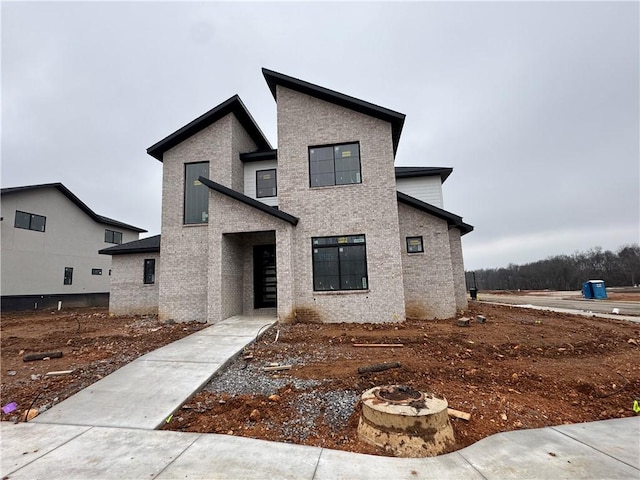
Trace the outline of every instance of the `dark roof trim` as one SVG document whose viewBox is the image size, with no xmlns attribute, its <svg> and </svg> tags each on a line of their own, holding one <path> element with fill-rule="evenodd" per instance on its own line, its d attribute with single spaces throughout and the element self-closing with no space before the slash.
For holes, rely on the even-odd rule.
<svg viewBox="0 0 640 480">
<path fill-rule="evenodd" d="M 250 136 L 260 150 L 267 150 L 272 148 L 269 142 L 237 94 L 230 98 L 150 147 L 146 150 L 148 154 L 161 161 L 165 152 L 224 117 L 230 113 L 233 113 Z"/>
<path fill-rule="evenodd" d="M 240 160 L 243 162 L 249 162 L 267 160 L 277 160 L 277 149 L 271 149 L 269 150 L 257 151 L 248 153 L 244 153 L 240 154 Z"/>
<path fill-rule="evenodd" d="M 441 177 L 441 181 L 443 184 L 452 172 L 454 169 L 447 167 L 395 167 L 395 174 L 396 178 L 405 178 L 429 176 L 434 176 L 438 175 Z"/>
<path fill-rule="evenodd" d="M 36 190 L 50 188 L 56 188 L 85 213 L 96 222 L 130 230 L 140 233 L 147 232 L 146 230 L 97 214 L 92 210 L 66 187 L 61 183 L 58 182 L 54 183 L 42 184 L 17 187 L 1 188 L 1 195 L 19 192 Z"/>
<path fill-rule="evenodd" d="M 115 255 L 143 253 L 156 253 L 160 251 L 160 235 L 153 236 L 138 240 L 129 242 L 99 250 L 98 254 Z"/>
<path fill-rule="evenodd" d="M 205 185 L 210 188 L 229 197 L 239 201 L 247 205 L 255 208 L 275 217 L 285 221 L 295 226 L 298 223 L 299 219 L 281 210 L 278 210 L 274 208 L 238 192 L 208 179 L 204 177 L 200 176 L 198 180 Z"/>
<path fill-rule="evenodd" d="M 398 201 L 415 208 L 447 221 L 450 228 L 456 228 L 460 229 L 462 236 L 473 231 L 474 227 L 462 221 L 462 217 L 456 215 L 447 211 L 412 197 L 401 192 L 397 192 Z"/>
<path fill-rule="evenodd" d="M 262 71 L 274 98 L 277 102 L 276 93 L 276 87 L 279 85 L 352 110 L 392 123 L 392 136 L 394 155 L 397 149 L 405 118 L 404 114 L 331 90 L 326 88 L 273 71 L 263 68 Z"/>
</svg>

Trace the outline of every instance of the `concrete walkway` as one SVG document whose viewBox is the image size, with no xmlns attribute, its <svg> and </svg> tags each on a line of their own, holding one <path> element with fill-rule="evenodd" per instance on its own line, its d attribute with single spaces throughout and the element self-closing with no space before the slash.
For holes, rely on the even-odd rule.
<svg viewBox="0 0 640 480">
<path fill-rule="evenodd" d="M 50 409 L 31 421 L 37 423 L 135 428 L 152 430 L 160 427 L 165 419 L 208 382 L 213 375 L 255 338 L 262 326 L 274 324 L 276 317 L 258 317 L 236 316 L 219 323 L 144 355 Z"/>
<path fill-rule="evenodd" d="M 457 452 L 433 458 L 405 459 L 371 456 L 332 450 L 223 435 L 172 432 L 154 430 L 219 369 L 255 337 L 262 326 L 273 323 L 274 318 L 234 317 L 146 355 L 66 400 L 28 423 L 0 422 L 1 448 L 0 478 L 21 479 L 96 479 L 100 478 L 147 479 L 195 478 L 210 479 L 377 479 L 503 479 L 608 478 L 640 479 L 640 417 L 503 433 L 492 436 Z"/>
</svg>

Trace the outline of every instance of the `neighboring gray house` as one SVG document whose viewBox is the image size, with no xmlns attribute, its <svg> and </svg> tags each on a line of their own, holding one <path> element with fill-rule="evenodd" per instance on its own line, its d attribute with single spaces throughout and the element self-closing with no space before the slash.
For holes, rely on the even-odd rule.
<svg viewBox="0 0 640 480">
<path fill-rule="evenodd" d="M 450 168 L 394 167 L 395 155 L 405 118 L 403 114 L 263 68 L 263 74 L 277 104 L 278 150 L 273 149 L 237 95 L 226 101 L 149 148 L 146 152 L 163 163 L 162 226 L 161 238 L 143 246 L 139 242 L 106 249 L 102 253 L 114 255 L 110 310 L 116 313 L 156 309 L 151 299 L 158 298 L 157 309 L 161 319 L 217 322 L 230 316 L 264 311 L 277 314 L 279 320 L 380 322 L 401 321 L 407 316 L 426 318 L 446 318 L 467 307 L 461 237 L 474 229 L 442 206 L 442 184 L 451 172 Z M 151 262 L 154 267 L 154 287 L 141 283 Z"/>
<path fill-rule="evenodd" d="M 52 183 L 1 189 L 1 303 L 3 311 L 54 307 L 61 300 L 65 306 L 91 306 L 108 304 L 111 262 L 110 257 L 97 254 L 99 250 L 110 244 L 119 244 L 136 240 L 144 230 L 97 214 L 93 211 L 61 183 Z"/>
</svg>

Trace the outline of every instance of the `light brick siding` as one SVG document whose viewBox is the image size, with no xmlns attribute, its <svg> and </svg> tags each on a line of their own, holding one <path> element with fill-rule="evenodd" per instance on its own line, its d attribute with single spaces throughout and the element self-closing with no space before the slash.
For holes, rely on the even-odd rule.
<svg viewBox="0 0 640 480">
<path fill-rule="evenodd" d="M 293 227 L 289 223 L 212 190 L 210 200 L 209 242 L 210 246 L 209 269 L 209 289 L 207 321 L 214 323 L 233 315 L 243 313 L 254 314 L 253 265 L 253 247 L 257 245 L 276 244 L 277 299 L 278 315 L 283 319 L 291 312 L 292 284 L 290 261 L 291 254 L 289 238 Z"/>
<path fill-rule="evenodd" d="M 407 316 L 415 318 L 448 318 L 454 316 L 456 312 L 456 301 L 453 283 L 453 276 L 451 260 L 450 245 L 447 222 L 399 202 L 400 243 L 402 254 L 405 298 L 406 302 Z M 424 253 L 407 253 L 406 244 L 406 236 L 422 236 Z"/>
<path fill-rule="evenodd" d="M 456 229 L 451 229 L 449 232 L 449 239 L 451 255 L 454 286 L 457 310 L 465 310 L 468 306 L 466 294 L 466 283 L 464 269 L 462 242 L 460 230 Z"/>
<path fill-rule="evenodd" d="M 298 314 L 331 322 L 377 322 L 400 321 L 404 320 L 404 296 L 401 261 L 397 243 L 399 238 L 391 125 L 384 121 L 278 86 L 277 91 L 278 131 L 278 165 L 279 205 L 282 210 L 301 219 L 293 231 L 293 270 L 295 274 L 295 309 Z M 365 234 L 369 290 L 354 292 L 313 292 L 311 237 Z M 316 188 L 309 188 L 308 146 L 358 141 L 360 145 L 362 184 Z"/>
<path fill-rule="evenodd" d="M 207 225 L 183 225 L 184 192 L 184 164 L 209 161 L 209 178 L 228 187 L 243 189 L 243 169 L 239 157 L 240 151 L 255 150 L 255 145 L 243 130 L 234 115 L 229 114 L 163 154 L 163 172 L 162 225 L 161 247 L 164 260 L 160 270 L 160 295 L 159 314 L 161 319 L 173 319 L 177 321 L 204 321 L 207 317 L 208 291 L 211 281 L 207 267 L 209 254 Z M 209 215 L 215 206 L 211 205 Z"/>
<path fill-rule="evenodd" d="M 113 255 L 112 263 L 111 287 L 109 301 L 109 312 L 114 315 L 135 314 L 154 314 L 158 313 L 159 286 L 156 274 L 156 282 L 152 284 L 144 284 L 144 259 L 156 259 L 156 273 L 158 272 L 160 261 L 159 253 L 143 253 L 141 254 Z"/>
</svg>

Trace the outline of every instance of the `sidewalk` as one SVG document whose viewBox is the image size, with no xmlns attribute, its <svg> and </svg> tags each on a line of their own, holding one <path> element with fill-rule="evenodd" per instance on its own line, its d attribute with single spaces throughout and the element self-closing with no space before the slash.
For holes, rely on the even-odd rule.
<svg viewBox="0 0 640 480">
<path fill-rule="evenodd" d="M 640 479 L 640 417 L 619 419 L 497 434 L 459 451 L 433 458 L 409 459 L 381 457 L 224 435 L 188 433 L 154 430 L 176 409 L 251 341 L 262 327 L 276 321 L 270 317 L 233 317 L 141 357 L 49 410 L 28 423 L 0 422 L 1 447 L 0 478 L 21 479 L 95 479 L 99 478 L 148 479 L 191 478 L 214 479 L 360 479 L 500 479 L 611 478 Z"/>
</svg>

